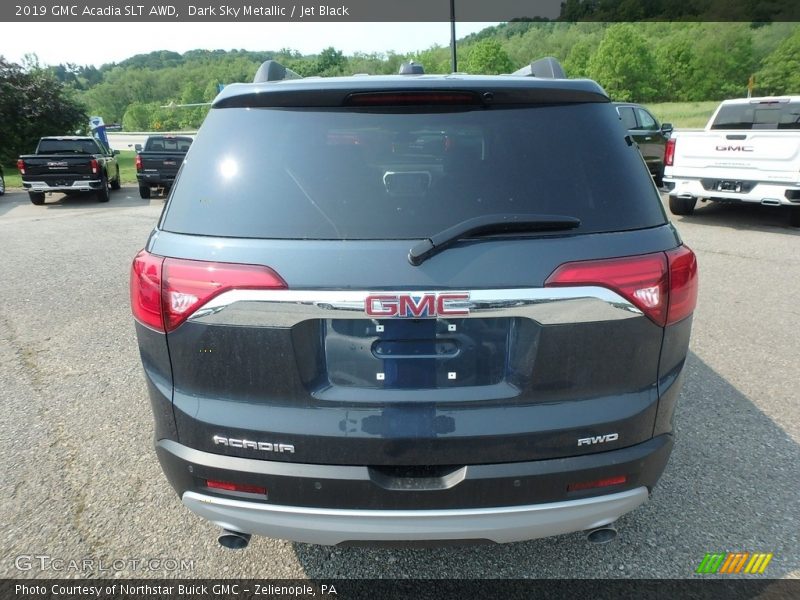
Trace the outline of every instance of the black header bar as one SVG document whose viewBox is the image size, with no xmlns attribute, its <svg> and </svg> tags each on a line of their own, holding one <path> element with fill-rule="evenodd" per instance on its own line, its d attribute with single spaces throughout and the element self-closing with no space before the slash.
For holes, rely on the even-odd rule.
<svg viewBox="0 0 800 600">
<path fill-rule="evenodd" d="M 224 0 L 220 1 L 172 0 L 166 2 L 103 0 L 12 0 L 0 3 L 0 22 L 347 22 L 444 22 L 450 20 L 450 3 L 446 1 L 418 0 L 335 0 L 316 2 L 309 0 L 275 0 L 271 2 L 255 0 Z M 462 22 L 491 22 L 521 20 L 601 21 L 608 22 L 635 21 L 738 21 L 747 22 L 800 21 L 800 3 L 796 0 L 772 0 L 766 3 L 749 0 L 642 0 L 638 2 L 615 0 L 455 0 L 456 20 Z"/>
</svg>

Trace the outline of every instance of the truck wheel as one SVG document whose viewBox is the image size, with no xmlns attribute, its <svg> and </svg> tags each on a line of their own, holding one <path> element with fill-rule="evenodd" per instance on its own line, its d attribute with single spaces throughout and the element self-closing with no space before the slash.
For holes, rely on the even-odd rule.
<svg viewBox="0 0 800 600">
<path fill-rule="evenodd" d="M 0 174 L 0 196 L 2 196 L 5 192 L 5 185 L 4 178 L 2 174 Z"/>
<path fill-rule="evenodd" d="M 45 202 L 45 194 L 42 192 L 29 192 L 29 197 L 31 202 L 35 205 L 43 205 Z"/>
<path fill-rule="evenodd" d="M 150 186 L 146 185 L 145 186 L 141 185 L 139 185 L 139 193 L 141 198 L 144 199 L 149 199 L 151 196 L 151 190 Z"/>
<path fill-rule="evenodd" d="M 101 180 L 101 187 L 97 190 L 96 195 L 98 201 L 102 203 L 108 202 L 110 199 L 110 194 L 108 182 L 107 178 L 104 173 Z"/>
<path fill-rule="evenodd" d="M 682 198 L 671 195 L 669 197 L 669 207 L 672 214 L 677 215 L 692 215 L 696 202 L 696 198 Z"/>
<path fill-rule="evenodd" d="M 800 206 L 790 207 L 790 225 L 793 227 L 800 227 Z"/>
<path fill-rule="evenodd" d="M 120 177 L 119 168 L 117 165 L 116 172 L 116 177 L 111 182 L 111 189 L 114 190 L 119 190 L 121 187 L 121 181 Z"/>
</svg>

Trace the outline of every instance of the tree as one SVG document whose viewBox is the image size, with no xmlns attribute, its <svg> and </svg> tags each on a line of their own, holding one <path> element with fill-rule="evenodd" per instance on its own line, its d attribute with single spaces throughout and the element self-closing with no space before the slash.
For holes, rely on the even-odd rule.
<svg viewBox="0 0 800 600">
<path fill-rule="evenodd" d="M 635 26 L 627 23 L 611 25 L 606 31 L 597 51 L 589 61 L 588 70 L 591 77 L 600 83 L 614 100 L 623 101 L 646 102 L 657 96 L 656 84 L 657 80 L 656 65 L 645 38 L 638 32 Z"/>
<path fill-rule="evenodd" d="M 332 47 L 328 47 L 321 52 L 317 59 L 316 66 L 317 75 L 329 76 L 342 75 L 344 71 L 347 61 L 342 52 Z"/>
<path fill-rule="evenodd" d="M 413 61 L 423 66 L 426 73 L 451 73 L 451 62 L 450 49 L 436 45 L 426 50 L 418 52 L 412 57 Z"/>
<path fill-rule="evenodd" d="M 774 95 L 797 93 L 800 89 L 800 27 L 792 35 L 784 40 L 764 61 L 763 68 L 756 77 L 756 87 L 760 93 Z"/>
<path fill-rule="evenodd" d="M 203 102 L 210 102 L 215 99 L 219 92 L 219 82 L 215 81 L 209 81 L 204 88 L 203 97 Z"/>
<path fill-rule="evenodd" d="M 204 102 L 204 90 L 196 81 L 192 80 L 184 84 L 181 94 L 180 102 L 184 104 Z"/>
<path fill-rule="evenodd" d="M 697 41 L 694 47 L 691 69 L 693 73 L 686 100 L 718 100 L 746 95 L 748 79 L 755 70 L 751 32 L 749 25 L 740 23 L 704 23 L 698 31 Z"/>
<path fill-rule="evenodd" d="M 40 69 L 37 65 L 27 72 L 17 64 L 7 61 L 0 55 L 0 123 L 7 125 L 0 139 L 0 162 L 9 162 L 20 154 L 32 152 L 39 138 L 46 135 L 73 134 L 77 128 L 88 125 L 88 117 L 82 108 L 75 100 L 68 89 L 63 86 L 49 70 Z"/>
<path fill-rule="evenodd" d="M 122 126 L 125 131 L 148 131 L 150 127 L 152 108 L 142 103 L 136 102 L 129 105 L 122 119 Z"/>
<path fill-rule="evenodd" d="M 464 70 L 470 73 L 477 74 L 499 74 L 512 72 L 514 68 L 511 60 L 499 41 L 492 39 L 485 39 L 476 43 L 470 48 L 468 52 Z"/>
<path fill-rule="evenodd" d="M 593 42 L 589 39 L 582 39 L 573 45 L 563 65 L 565 71 L 567 76 L 573 78 L 580 78 L 588 76 L 588 68 L 592 53 L 595 48 Z"/>
<path fill-rule="evenodd" d="M 655 62 L 659 78 L 659 88 L 656 100 L 665 101 L 675 101 L 687 99 L 693 94 L 692 88 L 696 61 L 692 39 L 696 32 L 690 29 L 686 29 L 663 37 L 655 51 Z"/>
</svg>

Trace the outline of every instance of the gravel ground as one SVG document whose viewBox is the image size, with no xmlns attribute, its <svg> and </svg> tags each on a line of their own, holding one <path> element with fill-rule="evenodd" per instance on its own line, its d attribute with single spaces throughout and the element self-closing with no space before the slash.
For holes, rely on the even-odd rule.
<svg viewBox="0 0 800 600">
<path fill-rule="evenodd" d="M 160 214 L 163 200 L 140 200 L 133 187 L 114 193 L 108 206 L 83 198 L 50 199 L 42 208 L 31 205 L 24 193 L 12 192 L 0 198 L 0 237 L 2 241 L 0 327 L 0 484 L 7 491 L 0 501 L 0 577 L 60 576 L 325 578 L 344 577 L 515 577 L 682 578 L 691 576 L 705 552 L 745 550 L 776 553 L 767 573 L 773 577 L 800 578 L 800 501 L 797 494 L 800 477 L 800 386 L 796 364 L 800 289 L 800 230 L 790 229 L 782 209 L 701 206 L 692 217 L 674 219 L 685 241 L 697 252 L 701 270 L 701 291 L 681 405 L 676 418 L 677 443 L 669 465 L 650 503 L 619 521 L 620 535 L 612 545 L 592 546 L 579 534 L 508 545 L 425 549 L 338 549 L 256 538 L 245 552 L 224 551 L 216 543 L 217 529 L 184 509 L 161 473 L 152 448 L 152 423 L 128 305 L 128 265 Z M 84 570 L 60 570 L 31 555 L 86 561 Z M 185 562 L 177 571 L 173 562 L 134 565 L 132 560 L 173 559 Z"/>
</svg>

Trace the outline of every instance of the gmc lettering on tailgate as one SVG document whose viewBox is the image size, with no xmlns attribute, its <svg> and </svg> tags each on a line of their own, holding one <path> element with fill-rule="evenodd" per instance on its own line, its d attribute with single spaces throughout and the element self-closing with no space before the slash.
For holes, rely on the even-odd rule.
<svg viewBox="0 0 800 600">
<path fill-rule="evenodd" d="M 717 145 L 715 150 L 722 152 L 728 151 L 735 152 L 753 152 L 754 148 L 751 146 L 735 145 L 737 146 L 731 145 Z"/>
</svg>

